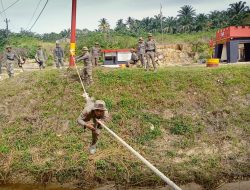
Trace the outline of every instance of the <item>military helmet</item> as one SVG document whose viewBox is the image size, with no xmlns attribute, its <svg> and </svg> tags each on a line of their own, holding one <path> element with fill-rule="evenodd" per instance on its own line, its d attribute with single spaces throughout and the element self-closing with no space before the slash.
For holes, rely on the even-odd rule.
<svg viewBox="0 0 250 190">
<path fill-rule="evenodd" d="M 84 51 L 88 51 L 88 49 L 85 45 L 82 49 Z"/>
<path fill-rule="evenodd" d="M 95 45 L 99 45 L 99 43 L 97 42 L 95 42 Z"/>
<path fill-rule="evenodd" d="M 56 40 L 56 44 L 59 44 L 59 42 L 60 41 Z"/>
<path fill-rule="evenodd" d="M 143 38 L 141 37 L 140 36 L 139 41 L 143 41 Z"/>
<path fill-rule="evenodd" d="M 152 37 L 153 36 L 152 33 L 148 33 L 148 37 Z"/>
<path fill-rule="evenodd" d="M 11 48 L 12 48 L 9 44 L 8 46 L 7 44 L 6 49 Z"/>
<path fill-rule="evenodd" d="M 94 104 L 94 110 L 100 110 L 107 111 L 105 102 L 102 100 L 96 100 Z"/>
</svg>

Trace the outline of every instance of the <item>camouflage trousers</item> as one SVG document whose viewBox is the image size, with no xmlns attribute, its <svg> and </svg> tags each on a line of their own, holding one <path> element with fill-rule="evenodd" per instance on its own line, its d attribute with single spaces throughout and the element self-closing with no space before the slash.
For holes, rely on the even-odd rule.
<svg viewBox="0 0 250 190">
<path fill-rule="evenodd" d="M 10 78 L 13 77 L 14 77 L 14 61 L 10 60 L 7 60 L 6 63 L 7 74 L 8 74 Z"/>
<path fill-rule="evenodd" d="M 156 69 L 155 56 L 155 52 L 153 51 L 148 51 L 146 54 L 147 60 L 146 69 L 149 70 L 150 64 L 150 59 L 154 68 L 155 71 Z"/>
<path fill-rule="evenodd" d="M 0 74 L 2 74 L 2 63 L 0 61 Z"/>
<path fill-rule="evenodd" d="M 99 57 L 94 57 L 93 56 L 92 61 L 93 66 L 98 66 Z"/>
<path fill-rule="evenodd" d="M 141 63 L 141 66 L 144 68 L 146 68 L 146 65 L 145 54 L 139 54 L 138 56 Z"/>
<path fill-rule="evenodd" d="M 43 61 L 39 61 L 38 63 L 40 71 L 41 69 L 45 69 L 45 62 Z"/>
<path fill-rule="evenodd" d="M 92 74 L 92 67 L 84 67 L 82 71 L 81 76 L 82 80 L 88 85 L 91 85 L 93 83 Z"/>
<path fill-rule="evenodd" d="M 63 59 L 61 58 L 55 58 L 55 63 L 57 68 L 63 67 L 64 65 Z"/>
</svg>

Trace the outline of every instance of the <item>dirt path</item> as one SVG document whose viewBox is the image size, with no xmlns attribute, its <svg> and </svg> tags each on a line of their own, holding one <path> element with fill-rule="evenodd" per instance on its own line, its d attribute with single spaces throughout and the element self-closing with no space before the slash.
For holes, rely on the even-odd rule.
<svg viewBox="0 0 250 190">
<path fill-rule="evenodd" d="M 35 71 L 39 70 L 39 68 L 38 64 L 34 63 L 27 63 L 23 65 L 23 70 L 17 67 L 14 68 L 14 76 L 16 76 L 23 72 L 28 72 Z M 5 67 L 2 67 L 2 74 L 0 74 L 1 78 L 0 76 L 0 81 L 5 79 L 9 78 Z M 47 69 L 45 70 L 50 69 L 58 69 L 54 66 L 50 66 L 45 68 Z M 67 64 L 64 66 L 66 67 L 69 65 Z"/>
</svg>

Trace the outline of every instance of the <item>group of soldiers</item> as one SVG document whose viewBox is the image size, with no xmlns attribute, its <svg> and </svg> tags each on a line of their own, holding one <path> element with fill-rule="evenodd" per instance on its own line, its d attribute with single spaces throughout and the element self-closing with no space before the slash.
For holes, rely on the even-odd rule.
<svg viewBox="0 0 250 190">
<path fill-rule="evenodd" d="M 134 65 L 136 65 L 140 60 L 142 66 L 145 70 L 149 71 L 150 65 L 150 61 L 152 64 L 155 72 L 157 68 L 155 58 L 156 60 L 156 43 L 151 33 L 148 34 L 148 39 L 145 43 L 142 37 L 140 37 L 137 45 L 137 49 L 131 49 L 131 58 L 129 62 L 128 60 L 127 67 Z M 93 83 L 92 70 L 93 67 L 98 65 L 98 62 L 101 55 L 101 49 L 98 42 L 96 42 L 94 48 L 93 46 L 90 52 L 87 47 L 83 47 L 82 51 L 82 55 L 76 57 L 76 61 L 83 61 L 84 65 L 83 69 L 81 73 L 81 77 L 88 86 L 92 84 Z"/>
<path fill-rule="evenodd" d="M 140 59 L 141 65 L 145 70 L 149 71 L 150 65 L 150 61 L 152 64 L 155 72 L 157 68 L 156 65 L 156 63 L 155 58 L 156 60 L 156 55 L 157 51 L 155 39 L 154 41 L 153 36 L 150 32 L 148 35 L 148 40 L 145 42 L 142 37 L 140 37 L 137 45 L 137 49 L 131 49 L 131 58 L 127 66 L 129 67 L 131 65 L 136 65 Z"/>
<path fill-rule="evenodd" d="M 54 60 L 56 67 L 61 69 L 62 68 L 64 67 L 64 52 L 62 48 L 61 49 L 60 45 L 58 41 L 56 42 L 56 46 L 53 50 L 53 54 Z M 48 57 L 46 51 L 41 47 L 43 46 L 39 45 L 35 55 L 35 59 L 39 66 L 39 68 L 40 70 L 45 68 L 46 64 L 46 62 L 48 59 Z"/>
<path fill-rule="evenodd" d="M 23 72 L 23 64 L 25 64 L 27 55 L 26 57 L 25 53 L 15 53 L 17 52 L 13 50 L 11 46 L 7 45 L 9 46 L 6 46 L 6 50 L 3 56 L 0 60 L 0 78 L 1 80 L 2 68 L 2 63 L 5 63 L 6 67 L 7 73 L 9 77 L 10 78 L 14 76 L 14 67 L 15 63 L 17 63 L 20 69 L 21 68 Z M 40 70 L 45 68 L 48 57 L 46 51 L 41 47 L 43 46 L 39 45 L 35 55 L 35 59 L 38 65 Z M 57 68 L 63 68 L 64 66 L 64 61 L 63 63 L 64 57 L 64 52 L 62 48 L 60 47 L 59 42 L 56 42 L 56 46 L 53 51 L 53 53 L 55 64 Z"/>
</svg>

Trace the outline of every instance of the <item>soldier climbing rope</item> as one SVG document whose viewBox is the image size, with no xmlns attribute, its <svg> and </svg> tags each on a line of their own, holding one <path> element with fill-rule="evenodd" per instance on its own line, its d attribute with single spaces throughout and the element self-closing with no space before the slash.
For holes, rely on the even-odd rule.
<svg viewBox="0 0 250 190">
<path fill-rule="evenodd" d="M 129 145 L 121 138 L 117 135 L 103 123 L 99 120 L 96 121 L 105 129 L 114 137 L 123 145 L 134 155 L 139 159 L 149 168 L 165 182 L 172 188 L 175 190 L 181 190 L 181 188 L 179 187 L 172 181 L 167 177 L 160 171 L 148 161 L 140 154 Z M 80 80 L 83 90 L 83 96 L 87 102 L 90 98 L 88 94 L 89 93 L 87 93 L 82 80 L 77 66 L 74 59 L 74 65 L 76 69 L 76 71 Z"/>
</svg>

